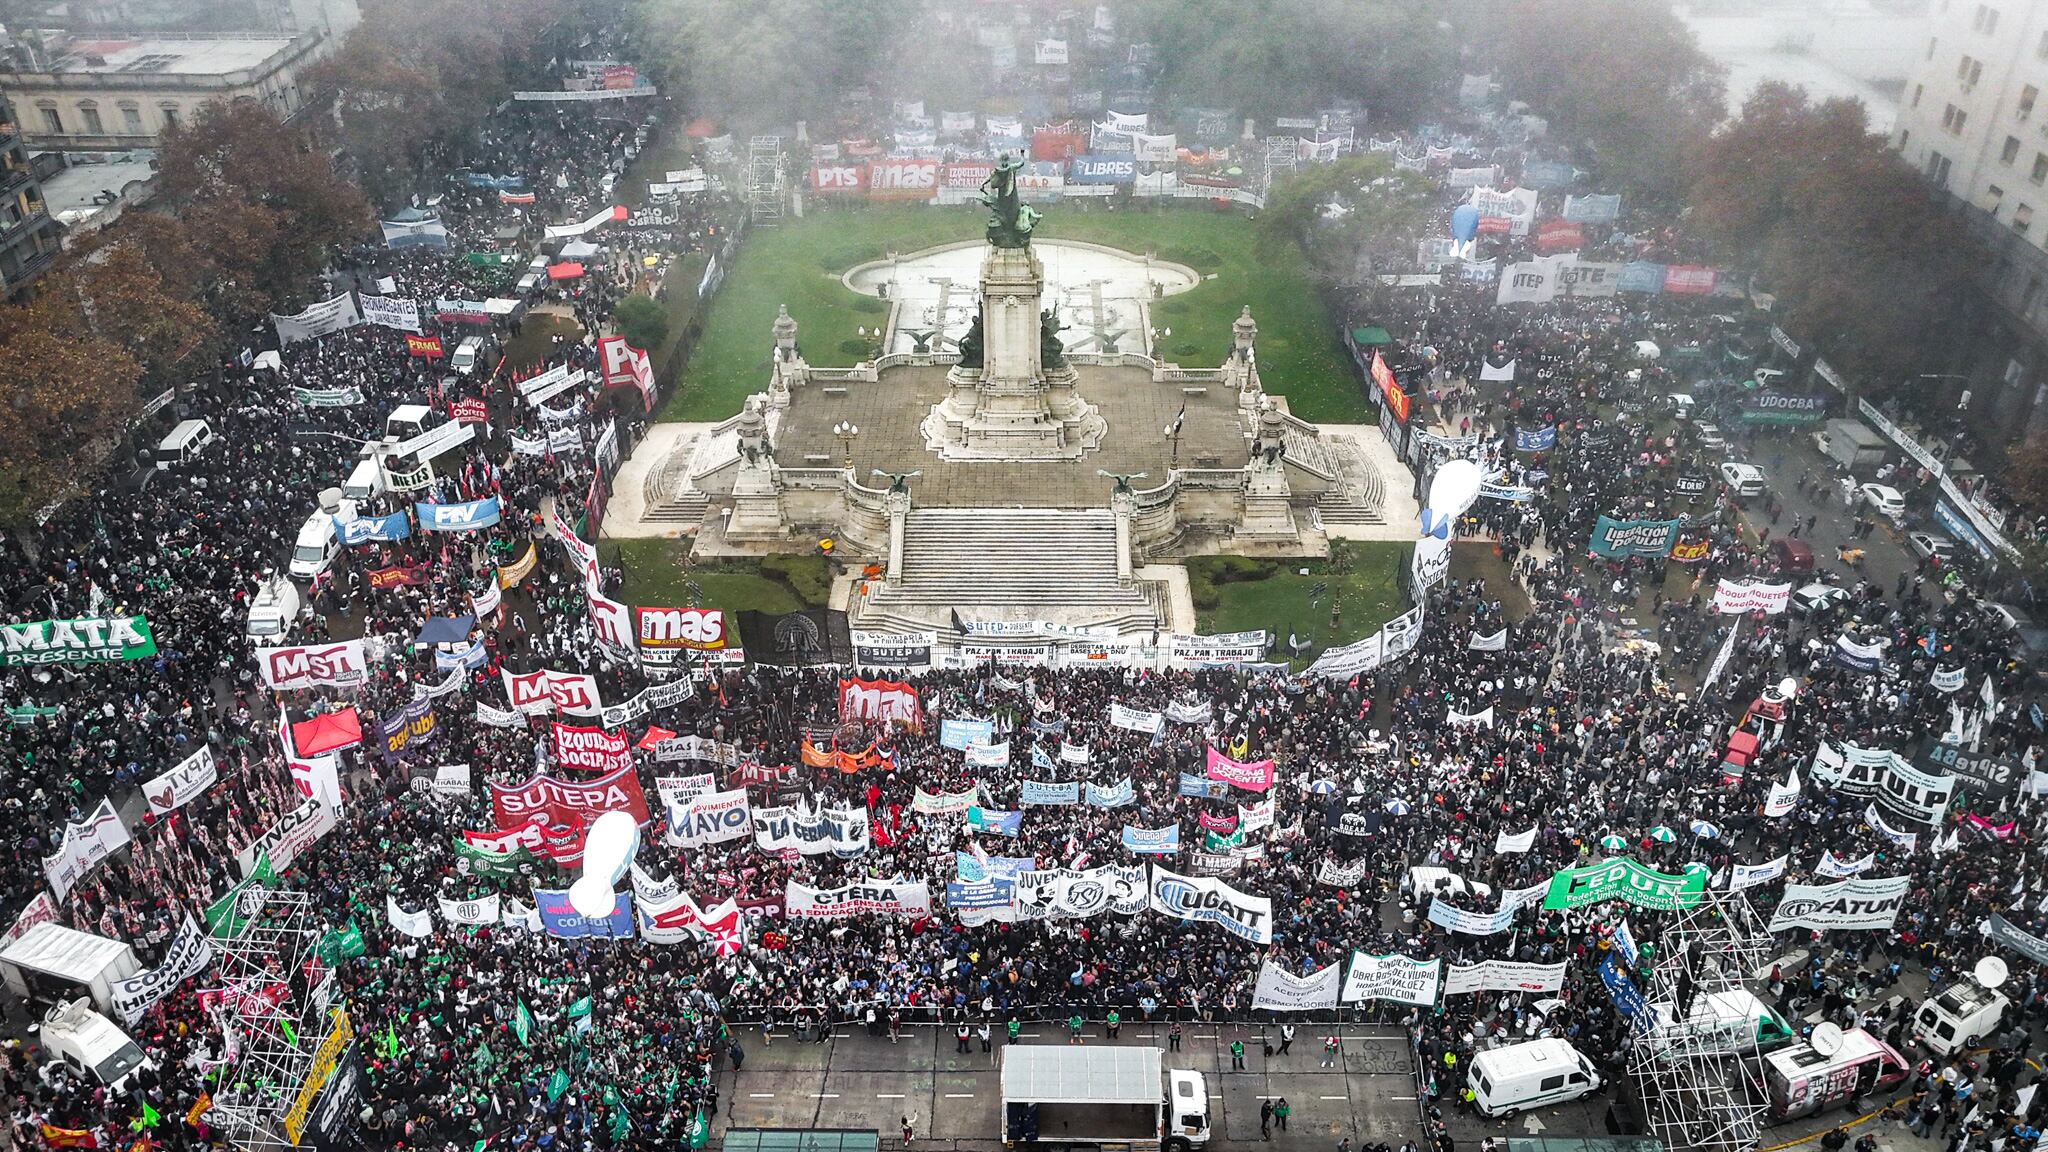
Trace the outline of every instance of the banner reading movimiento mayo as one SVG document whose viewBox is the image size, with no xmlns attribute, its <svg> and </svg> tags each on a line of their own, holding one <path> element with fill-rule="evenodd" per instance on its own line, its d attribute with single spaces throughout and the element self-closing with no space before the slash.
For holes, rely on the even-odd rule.
<svg viewBox="0 0 2048 1152">
<path fill-rule="evenodd" d="M 1704 871 L 1675 875 L 1660 873 L 1626 858 L 1612 858 L 1589 866 L 1563 869 L 1553 874 L 1543 905 L 1544 910 L 1572 909 L 1613 900 L 1622 900 L 1640 907 L 1661 910 L 1677 910 L 1694 906 L 1700 899 L 1708 876 Z"/>
<path fill-rule="evenodd" d="M 1608 558 L 1638 556 L 1662 557 L 1669 553 L 1683 524 L 1683 520 L 1616 520 L 1602 514 L 1597 520 L 1589 545 L 1593 554 Z"/>
<path fill-rule="evenodd" d="M 32 664 L 128 661 L 154 656 L 157 651 L 150 625 L 142 615 L 121 617 L 57 619 L 23 623 L 0 624 L 0 666 Z"/>
</svg>

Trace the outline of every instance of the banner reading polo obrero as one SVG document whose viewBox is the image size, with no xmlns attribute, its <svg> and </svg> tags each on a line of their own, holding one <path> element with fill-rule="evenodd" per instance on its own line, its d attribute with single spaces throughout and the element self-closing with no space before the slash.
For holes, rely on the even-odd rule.
<svg viewBox="0 0 2048 1152">
<path fill-rule="evenodd" d="M 109 799 L 105 799 L 79 823 L 67 823 L 57 851 L 44 860 L 45 875 L 57 900 L 64 900 L 73 886 L 101 861 L 130 842 L 129 833 Z"/>
<path fill-rule="evenodd" d="M 1341 979 L 1341 964 L 1334 963 L 1305 977 L 1297 976 L 1275 966 L 1270 959 L 1262 962 L 1254 993 L 1253 1008 L 1280 1011 L 1308 1011 L 1336 1008 Z"/>
<path fill-rule="evenodd" d="M 815 889 L 800 883 L 793 878 L 787 881 L 784 905 L 785 915 L 792 919 L 842 919 L 857 916 L 893 916 L 911 919 L 929 919 L 931 911 L 929 887 L 923 882 L 899 878 L 886 882 L 863 882 L 832 889 Z"/>
<path fill-rule="evenodd" d="M 1250 791 L 1264 792 L 1274 784 L 1276 777 L 1276 762 L 1270 759 L 1250 763 L 1237 761 L 1223 755 L 1212 746 L 1206 748 L 1206 778 Z"/>
<path fill-rule="evenodd" d="M 106 662 L 134 660 L 156 655 L 157 651 L 150 625 L 143 616 L 60 619 L 0 625 L 0 667 L 29 664 Z"/>
<path fill-rule="evenodd" d="M 1767 928 L 1772 933 L 1795 927 L 1822 930 L 1890 929 L 1894 924 L 1911 885 L 1910 876 L 1880 879 L 1853 879 L 1826 885 L 1788 884 Z"/>
<path fill-rule="evenodd" d="M 1441 959 L 1421 961 L 1399 954 L 1379 956 L 1354 951 L 1340 998 L 1346 1003 L 1367 1000 L 1383 1000 L 1429 1007 L 1437 1002 Z"/>
<path fill-rule="evenodd" d="M 843 720 L 900 721 L 914 726 L 922 724 L 917 690 L 906 683 L 883 680 L 841 679 L 839 683 L 839 716 Z"/>
<path fill-rule="evenodd" d="M 1153 911 L 1178 919 L 1217 924 L 1239 938 L 1262 945 L 1271 943 L 1273 927 L 1270 898 L 1249 896 L 1216 879 L 1181 876 L 1155 864 L 1151 874 L 1149 905 Z"/>
<path fill-rule="evenodd" d="M 1602 514 L 1597 520 L 1589 546 L 1593 554 L 1608 558 L 1638 556 L 1661 557 L 1668 554 L 1684 521 L 1679 519 L 1660 521 L 1638 520 L 1615 520 Z"/>
<path fill-rule="evenodd" d="M 1497 960 L 1489 960 L 1469 965 L 1452 964 L 1447 971 L 1442 991 L 1444 996 L 1492 991 L 1519 992 L 1537 992 L 1554 991 L 1562 988 L 1566 962 L 1544 965 Z"/>
<path fill-rule="evenodd" d="M 1553 874 L 1543 905 L 1544 910 L 1573 909 L 1612 900 L 1622 900 L 1640 907 L 1662 910 L 1678 910 L 1691 907 L 1699 901 L 1708 876 L 1703 871 L 1677 875 L 1659 873 L 1626 858 L 1612 858 L 1589 866 L 1562 869 Z"/>
</svg>

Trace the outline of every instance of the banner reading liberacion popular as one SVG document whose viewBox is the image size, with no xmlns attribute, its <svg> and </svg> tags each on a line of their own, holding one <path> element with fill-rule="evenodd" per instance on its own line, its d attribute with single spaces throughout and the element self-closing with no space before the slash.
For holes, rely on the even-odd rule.
<svg viewBox="0 0 2048 1152">
<path fill-rule="evenodd" d="M 1683 520 L 1618 520 L 1602 515 L 1597 520 L 1589 546 L 1594 555 L 1610 558 L 1641 556 L 1661 557 L 1668 554 L 1676 540 Z"/>
<path fill-rule="evenodd" d="M 129 661 L 154 656 L 157 650 L 149 623 L 139 615 L 122 617 L 59 619 L 13 624 L 0 624 L 0 666 L 33 664 Z"/>
</svg>

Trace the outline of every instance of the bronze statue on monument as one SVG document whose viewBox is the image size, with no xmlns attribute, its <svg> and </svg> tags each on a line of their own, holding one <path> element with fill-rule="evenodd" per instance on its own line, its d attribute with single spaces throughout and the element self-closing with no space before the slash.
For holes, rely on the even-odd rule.
<svg viewBox="0 0 2048 1152">
<path fill-rule="evenodd" d="M 979 200 L 991 210 L 986 232 L 987 241 L 996 248 L 1019 249 L 1028 248 L 1031 233 L 1040 216 L 1036 210 L 1022 202 L 1016 184 L 1016 175 L 1023 165 L 1021 156 L 1006 153 L 998 159 L 994 170 L 981 187 Z"/>
</svg>

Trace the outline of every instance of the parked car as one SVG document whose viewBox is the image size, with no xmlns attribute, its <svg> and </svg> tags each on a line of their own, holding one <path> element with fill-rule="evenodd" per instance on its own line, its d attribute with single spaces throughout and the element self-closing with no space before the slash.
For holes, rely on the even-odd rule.
<svg viewBox="0 0 2048 1152">
<path fill-rule="evenodd" d="M 1909 547 L 1919 557 L 1937 559 L 1946 564 L 1953 559 L 1955 552 L 1955 542 L 1947 537 L 1924 531 L 1907 532 Z"/>
<path fill-rule="evenodd" d="M 1738 498 L 1745 498 L 1762 494 L 1765 489 L 1765 475 L 1761 469 L 1746 463 L 1732 461 L 1721 464 L 1720 472 L 1731 493 Z"/>
<path fill-rule="evenodd" d="M 1695 422 L 1693 426 L 1698 442 L 1702 448 L 1712 451 L 1719 451 L 1727 447 L 1727 441 L 1716 424 L 1704 422 Z"/>
<path fill-rule="evenodd" d="M 1863 483 L 1858 490 L 1862 501 L 1895 523 L 1900 522 L 1905 514 L 1905 501 L 1903 495 L 1896 489 L 1886 485 L 1874 483 Z"/>
<path fill-rule="evenodd" d="M 1769 551 L 1782 570 L 1789 573 L 1804 573 L 1814 571 L 1814 555 L 1805 541 L 1790 537 L 1779 537 L 1770 542 Z"/>
</svg>

